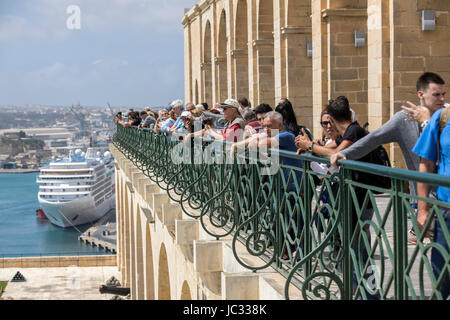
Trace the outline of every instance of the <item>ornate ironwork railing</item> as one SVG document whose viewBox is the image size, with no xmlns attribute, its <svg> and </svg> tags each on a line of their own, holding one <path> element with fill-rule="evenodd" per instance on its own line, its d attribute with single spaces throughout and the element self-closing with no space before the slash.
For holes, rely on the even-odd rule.
<svg viewBox="0 0 450 320">
<path fill-rule="evenodd" d="M 289 300 L 291 284 L 300 289 L 303 299 L 448 299 L 444 292 L 449 289 L 446 284 L 450 273 L 449 252 L 450 238 L 447 221 L 450 217 L 450 204 L 433 199 L 424 199 L 406 192 L 407 182 L 422 183 L 450 188 L 450 179 L 446 177 L 409 171 L 352 161 L 341 161 L 341 170 L 333 174 L 322 174 L 312 169 L 318 165 L 330 165 L 328 160 L 311 156 L 278 151 L 280 157 L 298 160 L 298 166 L 280 165 L 280 169 L 269 175 L 262 173 L 269 165 L 261 159 L 256 160 L 248 155 L 234 155 L 231 161 L 223 161 L 229 155 L 225 145 L 212 142 L 196 144 L 170 140 L 165 136 L 142 130 L 118 126 L 113 144 L 148 177 L 166 191 L 171 199 L 179 203 L 186 214 L 199 220 L 206 232 L 218 239 L 229 235 L 233 235 L 233 251 L 238 263 L 255 272 L 271 266 L 286 277 L 285 296 Z M 440 241 L 426 242 L 426 233 L 420 231 L 415 217 L 416 213 L 415 205 L 419 199 L 431 205 L 430 215 L 425 227 L 431 229 L 434 223 L 441 227 Z M 390 178 L 392 188 L 385 189 L 353 181 L 355 172 L 364 175 L 373 174 Z M 249 254 L 260 258 L 260 265 L 249 265 L 237 254 L 236 245 L 243 242 Z M 410 229 L 414 230 L 419 240 L 414 244 L 408 244 L 407 234 Z M 441 271 L 434 271 L 434 264 L 440 257 Z"/>
</svg>

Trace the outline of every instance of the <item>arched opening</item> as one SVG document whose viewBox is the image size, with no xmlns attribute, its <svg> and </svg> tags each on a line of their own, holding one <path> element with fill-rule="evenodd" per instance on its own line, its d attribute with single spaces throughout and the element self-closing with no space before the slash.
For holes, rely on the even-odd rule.
<svg viewBox="0 0 450 320">
<path fill-rule="evenodd" d="M 212 75 L 212 40 L 211 25 L 209 21 L 207 21 L 205 29 L 204 42 L 204 54 L 202 68 L 204 88 L 203 89 L 203 98 L 202 102 L 207 102 L 211 107 L 212 103 L 212 94 L 213 96 L 212 87 L 213 82 Z"/>
<path fill-rule="evenodd" d="M 166 249 L 163 243 L 161 246 L 159 258 L 158 275 L 158 300 L 171 300 L 170 289 L 170 281 L 168 265 L 167 254 Z"/>
<path fill-rule="evenodd" d="M 258 89 L 258 101 L 255 101 L 255 104 L 265 103 L 272 104 L 275 100 L 275 89 L 274 66 L 274 40 L 273 35 L 274 29 L 273 0 L 259 0 L 258 17 L 258 27 L 257 29 L 258 33 L 256 45 L 257 57 L 257 73 L 258 77 L 257 81 Z"/>
<path fill-rule="evenodd" d="M 228 44 L 226 24 L 226 13 L 224 8 L 221 14 L 220 18 L 218 36 L 218 56 L 216 59 L 216 83 L 218 84 L 217 89 L 217 94 L 218 100 L 222 102 L 226 100 L 228 96 L 228 78 L 227 74 L 228 70 L 227 49 Z"/>
<path fill-rule="evenodd" d="M 237 5 L 235 29 L 235 49 L 233 52 L 235 67 L 235 98 L 245 97 L 249 98 L 249 74 L 248 51 L 248 33 L 247 4 L 246 0 L 239 0 Z"/>
<path fill-rule="evenodd" d="M 136 284 L 137 292 L 136 296 L 137 300 L 145 300 L 145 282 L 144 273 L 143 250 L 142 236 L 141 215 L 141 211 L 138 205 L 137 211 L 136 224 L 136 247 L 136 262 L 137 266 L 136 271 Z"/>
<path fill-rule="evenodd" d="M 152 245 L 150 229 L 150 225 L 146 222 L 146 237 L 145 244 L 146 242 L 145 249 L 145 285 L 145 300 L 155 300 L 155 296 L 154 273 L 153 260 Z"/>
<path fill-rule="evenodd" d="M 180 295 L 180 300 L 192 300 L 190 288 L 187 282 L 188 281 L 184 281 L 182 288 L 181 297 Z"/>
</svg>

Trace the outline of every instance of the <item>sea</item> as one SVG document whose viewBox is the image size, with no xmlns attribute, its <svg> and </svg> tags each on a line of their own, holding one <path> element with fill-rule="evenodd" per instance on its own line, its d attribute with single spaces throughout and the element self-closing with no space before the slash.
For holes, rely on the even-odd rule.
<svg viewBox="0 0 450 320">
<path fill-rule="evenodd" d="M 74 229 L 63 229 L 55 226 L 47 220 L 38 219 L 36 216 L 36 211 L 39 207 L 39 203 L 37 197 L 39 187 L 35 180 L 39 173 L 18 174 L 0 174 L 0 258 L 7 257 L 22 257 L 90 255 L 96 255 L 111 254 L 102 249 L 85 244 L 78 240 L 79 233 L 85 231 L 92 225 L 77 226 L 78 230 Z"/>
</svg>

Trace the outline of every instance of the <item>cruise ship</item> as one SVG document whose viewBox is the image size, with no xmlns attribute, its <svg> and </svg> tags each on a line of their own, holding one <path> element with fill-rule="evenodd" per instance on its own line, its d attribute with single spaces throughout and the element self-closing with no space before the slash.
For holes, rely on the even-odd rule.
<svg viewBox="0 0 450 320">
<path fill-rule="evenodd" d="M 37 181 L 39 187 L 38 200 L 45 214 L 52 224 L 62 228 L 68 228 L 90 223 L 94 222 L 98 220 L 115 207 L 115 190 L 114 167 L 114 160 L 109 152 L 102 153 L 90 147 L 85 153 L 78 149 L 74 152 L 70 152 L 69 158 L 54 160 L 47 166 L 41 169 Z"/>
</svg>

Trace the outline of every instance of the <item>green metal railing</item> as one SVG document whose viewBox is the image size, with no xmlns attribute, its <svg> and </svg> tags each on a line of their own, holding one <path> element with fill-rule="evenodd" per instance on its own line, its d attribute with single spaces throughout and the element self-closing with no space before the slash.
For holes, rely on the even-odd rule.
<svg viewBox="0 0 450 320">
<path fill-rule="evenodd" d="M 254 272 L 272 267 L 286 277 L 285 298 L 290 299 L 292 285 L 300 290 L 302 299 L 444 299 L 441 285 L 450 272 L 449 251 L 450 238 L 445 219 L 445 211 L 450 209 L 450 204 L 433 199 L 420 198 L 405 191 L 405 181 L 426 183 L 435 186 L 450 187 L 450 178 L 442 176 L 415 172 L 352 161 L 341 161 L 341 172 L 332 174 L 320 174 L 311 169 L 312 162 L 330 165 L 328 160 L 311 156 L 278 151 L 280 156 L 301 161 L 301 166 L 291 167 L 283 165 L 271 176 L 262 173 L 269 166 L 261 159 L 256 160 L 246 155 L 235 154 L 230 162 L 224 161 L 228 153 L 226 145 L 215 142 L 185 143 L 146 131 L 118 126 L 113 144 L 148 177 L 168 193 L 169 197 L 180 204 L 184 213 L 199 220 L 206 232 L 217 239 L 232 235 L 234 256 L 241 265 Z M 434 220 L 442 226 L 446 248 L 437 242 L 425 243 L 425 232 L 420 232 L 415 217 L 416 211 L 413 206 L 419 199 L 431 204 L 430 216 L 425 228 L 430 228 Z M 355 172 L 385 176 L 391 179 L 392 188 L 385 189 L 356 182 L 351 178 Z M 249 254 L 260 258 L 260 265 L 249 265 L 240 257 L 236 248 L 239 242 L 244 244 Z M 439 276 L 433 273 L 430 254 L 432 250 L 440 252 L 445 263 Z M 420 240 L 415 245 L 407 245 L 408 228 L 413 228 Z"/>
</svg>

